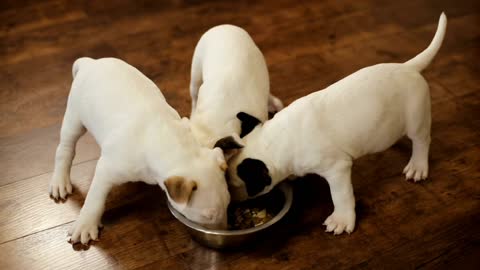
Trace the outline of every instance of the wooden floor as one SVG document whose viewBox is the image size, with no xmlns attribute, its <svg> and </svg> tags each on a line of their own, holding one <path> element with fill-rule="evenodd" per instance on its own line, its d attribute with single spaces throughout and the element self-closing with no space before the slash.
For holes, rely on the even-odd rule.
<svg viewBox="0 0 480 270">
<path fill-rule="evenodd" d="M 302 269 L 331 269 L 352 268 L 375 269 L 480 269 L 480 3 L 476 0 L 385 1 L 371 0 L 335 1 L 224 1 L 79 1 L 61 0 L 33 1 L 1 0 L 0 8 L 0 269 Z M 184 116 L 191 110 L 188 90 L 190 61 L 196 43 L 203 32 L 215 25 L 226 23 L 239 25 L 248 31 L 265 55 L 270 73 L 272 91 L 287 104 L 304 95 L 323 88 L 360 68 L 382 62 L 404 62 L 426 48 L 434 35 L 439 15 L 444 10 L 448 17 L 448 29 L 442 49 L 424 74 L 431 87 L 433 122 L 429 180 L 416 184 L 404 181 L 401 172 L 410 155 L 410 142 L 404 139 L 387 151 L 360 159 L 354 164 L 353 178 L 358 214 L 356 231 L 350 235 L 335 236 L 325 233 L 322 223 L 333 209 L 326 181 L 316 176 L 308 176 L 295 182 L 295 200 L 293 210 L 277 229 L 256 244 L 235 251 L 221 252 L 202 247 L 194 242 L 166 208 L 165 197 L 159 187 L 136 184 L 121 186 L 110 194 L 103 220 L 105 225 L 100 241 L 86 250 L 78 250 L 67 243 L 67 232 L 82 206 L 100 151 L 89 134 L 79 142 L 72 172 L 75 194 L 64 203 L 57 204 L 48 198 L 47 189 L 53 166 L 54 154 L 71 81 L 71 64 L 80 56 L 122 58 L 142 71 L 160 87 L 170 104 Z"/>
</svg>

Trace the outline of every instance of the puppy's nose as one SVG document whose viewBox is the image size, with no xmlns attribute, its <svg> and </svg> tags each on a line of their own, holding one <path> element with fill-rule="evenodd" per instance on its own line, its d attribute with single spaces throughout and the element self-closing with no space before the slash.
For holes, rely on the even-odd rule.
<svg viewBox="0 0 480 270">
<path fill-rule="evenodd" d="M 218 215 L 219 214 L 217 209 L 213 208 L 208 209 L 204 210 L 203 214 L 206 219 L 208 220 L 212 220 L 212 221 L 216 219 Z"/>
<path fill-rule="evenodd" d="M 226 212 L 220 211 L 218 209 L 212 208 L 210 209 L 206 209 L 203 214 L 204 218 L 211 222 L 201 225 L 203 226 L 210 229 L 227 229 L 227 217 Z"/>
<path fill-rule="evenodd" d="M 228 227 L 227 220 L 225 217 L 225 219 L 220 222 L 221 223 L 215 224 L 203 224 L 201 225 L 208 229 L 219 230 L 226 230 Z"/>
</svg>

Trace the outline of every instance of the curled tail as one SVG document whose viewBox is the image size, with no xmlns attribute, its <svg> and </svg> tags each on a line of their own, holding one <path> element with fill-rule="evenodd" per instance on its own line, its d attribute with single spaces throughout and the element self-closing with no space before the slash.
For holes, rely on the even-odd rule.
<svg viewBox="0 0 480 270">
<path fill-rule="evenodd" d="M 426 68 L 434 58 L 441 46 L 443 41 L 446 29 L 447 23 L 447 19 L 445 13 L 442 12 L 439 21 L 438 25 L 437 30 L 433 39 L 429 46 L 423 51 L 412 59 L 404 63 L 410 66 L 420 72 Z"/>
<path fill-rule="evenodd" d="M 94 61 L 94 59 L 88 57 L 84 57 L 76 59 L 72 67 L 72 75 L 74 79 L 76 75 L 79 70 L 81 65 L 83 65 L 83 63 Z"/>
</svg>

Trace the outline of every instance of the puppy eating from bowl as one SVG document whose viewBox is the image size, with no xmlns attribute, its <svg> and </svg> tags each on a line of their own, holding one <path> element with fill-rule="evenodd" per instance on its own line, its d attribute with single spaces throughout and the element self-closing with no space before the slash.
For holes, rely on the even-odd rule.
<svg viewBox="0 0 480 270">
<path fill-rule="evenodd" d="M 190 119 L 192 131 L 200 144 L 209 147 L 221 145 L 237 148 L 242 146 L 235 144 L 233 138 L 242 137 L 249 133 L 258 123 L 267 121 L 269 112 L 273 113 L 282 109 L 283 105 L 279 99 L 270 94 L 269 78 L 268 71 L 263 55 L 247 32 L 242 28 L 231 25 L 219 25 L 208 30 L 200 39 L 195 49 L 192 61 L 191 72 L 190 92 L 192 100 L 192 110 Z"/>
<path fill-rule="evenodd" d="M 224 159 L 224 154 L 220 148 L 213 149 L 201 146 L 194 137 L 187 122 L 168 104 L 157 86 L 137 69 L 118 59 L 106 58 L 96 60 L 89 58 L 79 58 L 73 65 L 73 81 L 61 130 L 60 141 L 56 151 L 55 166 L 50 185 L 50 196 L 54 199 L 66 199 L 67 195 L 72 193 L 72 185 L 70 179 L 70 171 L 77 141 L 87 130 L 92 134 L 101 149 L 101 155 L 97 163 L 95 173 L 83 206 L 77 219 L 69 232 L 73 243 L 79 242 L 86 244 L 91 240 L 97 240 L 100 223 L 107 195 L 113 186 L 133 181 L 141 181 L 154 185 L 159 185 L 166 193 L 170 204 L 187 218 L 206 227 L 213 228 L 227 228 L 227 209 L 230 199 L 225 178 L 226 163 Z"/>
<path fill-rule="evenodd" d="M 332 232 L 336 235 L 344 232 L 351 233 L 355 226 L 355 202 L 351 179 L 351 169 L 353 160 L 367 154 L 385 150 L 406 134 L 412 142 L 412 152 L 410 160 L 403 170 L 407 178 L 416 182 L 427 178 L 431 120 L 429 86 L 420 73 L 428 66 L 440 48 L 445 34 L 447 21 L 446 16 L 442 13 L 435 36 L 428 48 L 407 62 L 379 64 L 362 69 L 324 89 L 308 95 L 295 101 L 274 116 L 274 118 L 257 127 L 243 139 L 245 147 L 230 160 L 228 169 L 230 194 L 233 200 L 244 200 L 269 192 L 275 185 L 291 176 L 302 176 L 308 173 L 315 173 L 325 178 L 329 185 L 334 206 L 334 211 L 324 222 L 327 232 Z"/>
</svg>

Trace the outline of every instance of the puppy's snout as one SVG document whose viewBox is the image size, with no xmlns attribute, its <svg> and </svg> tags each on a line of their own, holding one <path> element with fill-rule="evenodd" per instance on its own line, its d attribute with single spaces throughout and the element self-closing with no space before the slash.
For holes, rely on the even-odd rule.
<svg viewBox="0 0 480 270">
<path fill-rule="evenodd" d="M 213 208 L 204 211 L 203 216 L 208 222 L 201 225 L 209 229 L 227 229 L 227 215 L 221 211 Z"/>
<path fill-rule="evenodd" d="M 204 211 L 203 216 L 208 220 L 212 220 L 213 222 L 216 218 L 218 214 L 218 210 L 214 208 L 210 208 L 212 209 L 208 209 Z"/>
</svg>

